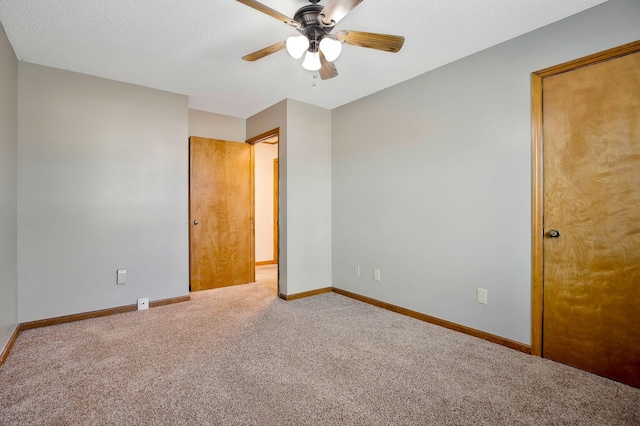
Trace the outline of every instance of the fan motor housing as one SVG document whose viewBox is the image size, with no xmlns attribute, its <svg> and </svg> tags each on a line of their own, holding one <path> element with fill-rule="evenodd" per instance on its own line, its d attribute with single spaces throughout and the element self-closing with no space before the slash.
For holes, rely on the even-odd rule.
<svg viewBox="0 0 640 426">
<path fill-rule="evenodd" d="M 308 26 L 319 26 L 318 16 L 323 9 L 323 6 L 314 4 L 300 8 L 295 14 L 293 19 L 296 21 L 304 28 Z"/>
<path fill-rule="evenodd" d="M 314 52 L 318 51 L 319 42 L 333 29 L 333 25 L 331 26 L 321 25 L 318 17 L 323 9 L 322 5 L 312 4 L 301 8 L 296 12 L 293 19 L 300 24 L 299 31 L 309 39 L 310 45 L 310 51 Z"/>
</svg>

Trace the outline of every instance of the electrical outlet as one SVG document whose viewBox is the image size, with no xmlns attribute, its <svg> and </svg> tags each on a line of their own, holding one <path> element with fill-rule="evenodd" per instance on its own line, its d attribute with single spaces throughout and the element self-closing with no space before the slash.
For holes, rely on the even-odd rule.
<svg viewBox="0 0 640 426">
<path fill-rule="evenodd" d="M 117 272 L 117 284 L 121 285 L 127 283 L 127 270 L 125 269 L 118 269 Z"/>
<path fill-rule="evenodd" d="M 139 298 L 138 300 L 137 298 L 138 310 L 144 310 L 149 309 L 149 298 Z"/>
<path fill-rule="evenodd" d="M 381 273 L 380 269 L 374 269 L 373 279 L 376 281 L 381 281 Z"/>
<path fill-rule="evenodd" d="M 356 265 L 355 267 L 354 265 L 354 275 L 356 276 L 360 276 L 360 266 Z"/>
<path fill-rule="evenodd" d="M 483 304 L 487 304 L 488 297 L 488 293 L 487 289 L 477 288 L 477 302 Z"/>
</svg>

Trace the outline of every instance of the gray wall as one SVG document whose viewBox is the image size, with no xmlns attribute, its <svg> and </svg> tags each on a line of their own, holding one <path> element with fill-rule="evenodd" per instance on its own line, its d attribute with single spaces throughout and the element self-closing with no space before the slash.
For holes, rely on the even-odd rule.
<svg viewBox="0 0 640 426">
<path fill-rule="evenodd" d="M 189 136 L 198 136 L 202 137 L 229 141 L 246 142 L 246 120 L 241 118 L 234 117 L 193 109 L 189 109 L 188 118 Z"/>
<path fill-rule="evenodd" d="M 531 184 L 530 72 L 640 39 L 640 3 L 636 0 L 612 0 L 607 3 L 435 70 L 396 86 L 332 111 L 333 269 L 334 286 L 525 343 L 530 343 L 530 272 Z M 488 289 L 488 306 L 475 302 L 477 286 Z M 372 268 L 381 268 L 382 282 L 372 281 Z M 361 265 L 362 276 L 354 276 L 353 265 Z"/>
<path fill-rule="evenodd" d="M 279 201 L 280 247 L 279 268 L 281 293 L 289 295 L 331 286 L 331 112 L 326 109 L 291 100 L 285 100 L 247 119 L 247 138 L 251 138 L 274 128 L 280 127 L 279 155 L 280 173 Z"/>
<path fill-rule="evenodd" d="M 17 280 L 17 188 L 16 184 L 17 176 L 17 107 L 18 61 L 0 24 L 0 351 L 2 351 L 18 323 Z"/>
<path fill-rule="evenodd" d="M 18 93 L 18 232 L 19 322 L 131 304 L 140 296 L 156 300 L 185 295 L 188 291 L 188 104 L 185 96 L 20 62 Z M 116 285 L 117 268 L 128 268 L 128 285 Z"/>
<path fill-rule="evenodd" d="M 287 131 L 288 139 L 286 147 L 287 189 L 287 229 L 288 295 L 331 286 L 331 164 L 331 110 L 288 99 L 287 107 Z"/>
</svg>

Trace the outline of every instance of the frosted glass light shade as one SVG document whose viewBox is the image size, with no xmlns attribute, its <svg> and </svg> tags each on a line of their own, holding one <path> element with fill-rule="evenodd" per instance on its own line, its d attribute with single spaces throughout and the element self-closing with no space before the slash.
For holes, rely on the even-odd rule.
<svg viewBox="0 0 640 426">
<path fill-rule="evenodd" d="M 319 47 L 325 57 L 327 61 L 332 62 L 336 60 L 339 56 L 342 50 L 342 42 L 326 37 L 320 41 Z"/>
<path fill-rule="evenodd" d="M 293 58 L 297 59 L 301 58 L 304 53 L 309 47 L 309 41 L 307 37 L 303 35 L 298 36 L 292 36 L 287 38 L 286 43 L 286 47 L 288 52 Z"/>
<path fill-rule="evenodd" d="M 313 71 L 318 71 L 321 67 L 319 52 L 311 52 L 307 51 L 305 58 L 302 65 L 306 70 Z"/>
</svg>

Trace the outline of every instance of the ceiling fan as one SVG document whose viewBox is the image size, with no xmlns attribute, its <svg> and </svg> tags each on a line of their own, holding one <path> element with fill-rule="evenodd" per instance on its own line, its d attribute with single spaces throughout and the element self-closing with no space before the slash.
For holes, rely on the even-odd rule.
<svg viewBox="0 0 640 426">
<path fill-rule="evenodd" d="M 336 24 L 364 0 L 330 0 L 326 6 L 317 5 L 320 0 L 309 0 L 310 4 L 299 9 L 294 15 L 293 19 L 255 0 L 236 0 L 239 2 L 266 14 L 296 29 L 302 35 L 289 37 L 286 41 L 282 41 L 242 57 L 245 61 L 255 61 L 286 48 L 291 56 L 298 59 L 305 55 L 302 67 L 311 71 L 318 71 L 322 80 L 330 79 L 338 75 L 334 62 L 341 53 L 343 43 L 356 46 L 397 53 L 402 47 L 405 39 L 401 36 L 344 30 L 331 34 Z"/>
</svg>

